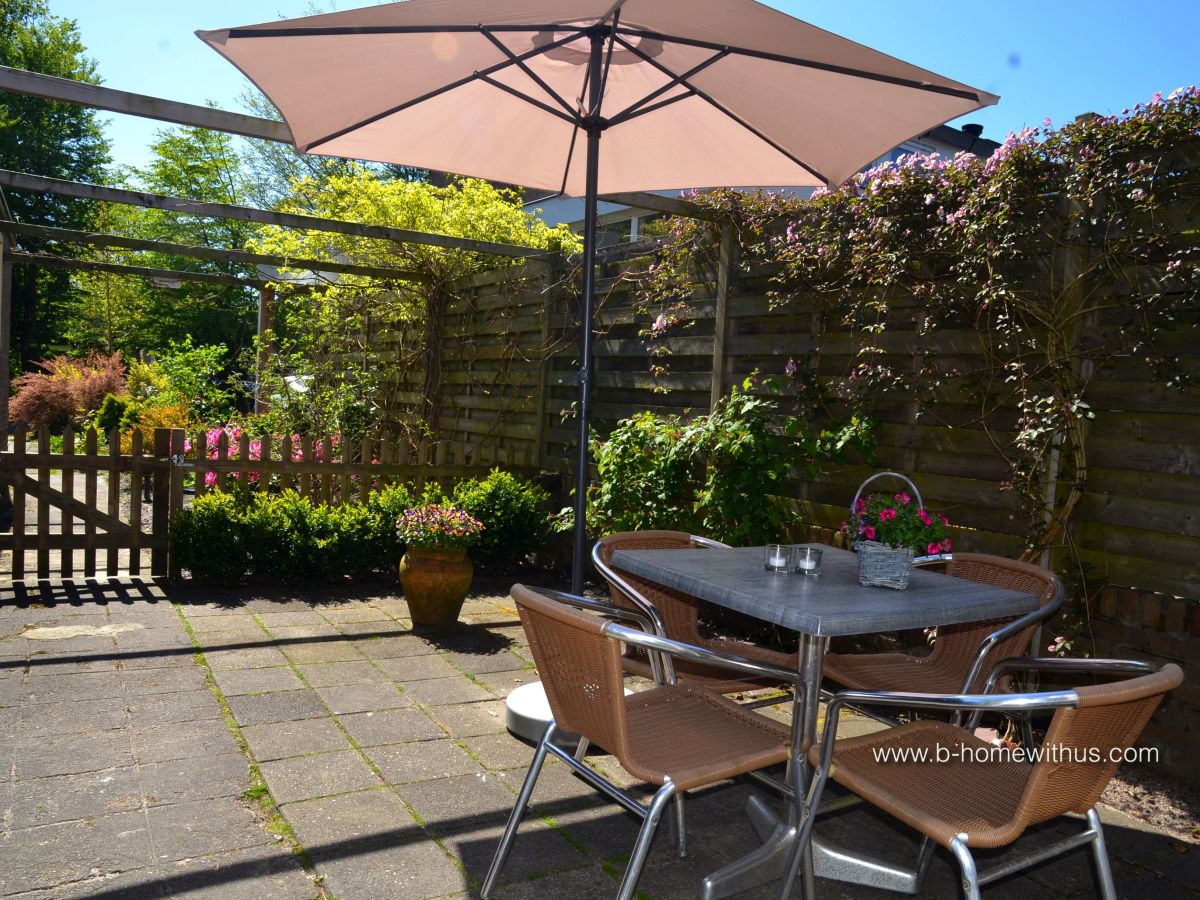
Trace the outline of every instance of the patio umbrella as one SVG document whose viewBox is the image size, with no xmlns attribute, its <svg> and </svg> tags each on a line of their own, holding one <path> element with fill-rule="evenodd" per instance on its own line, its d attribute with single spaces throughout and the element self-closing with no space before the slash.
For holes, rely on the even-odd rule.
<svg viewBox="0 0 1200 900">
<path fill-rule="evenodd" d="M 743 185 L 834 186 L 908 138 L 999 98 L 864 47 L 751 0 L 408 0 L 389 4 L 197 34 L 249 77 L 281 112 L 302 152 L 397 163 L 552 190 L 586 198 L 580 344 L 573 590 L 581 589 L 587 550 L 584 524 L 590 396 L 597 197 L 608 193 Z"/>
</svg>

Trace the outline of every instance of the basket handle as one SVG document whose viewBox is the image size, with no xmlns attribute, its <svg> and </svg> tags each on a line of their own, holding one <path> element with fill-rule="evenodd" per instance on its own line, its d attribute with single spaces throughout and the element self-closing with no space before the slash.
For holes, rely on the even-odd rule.
<svg viewBox="0 0 1200 900">
<path fill-rule="evenodd" d="M 865 488 L 875 480 L 886 477 L 894 477 L 906 483 L 915 496 L 919 509 L 924 508 L 924 503 L 920 493 L 914 482 L 902 473 L 891 471 L 883 471 L 870 476 L 861 483 L 849 508 L 850 517 L 849 521 L 853 521 L 856 514 L 857 504 Z"/>
</svg>

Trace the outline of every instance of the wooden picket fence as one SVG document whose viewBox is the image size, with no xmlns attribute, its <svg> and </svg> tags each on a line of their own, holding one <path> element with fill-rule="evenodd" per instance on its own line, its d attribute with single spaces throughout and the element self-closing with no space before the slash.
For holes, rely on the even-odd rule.
<svg viewBox="0 0 1200 900">
<path fill-rule="evenodd" d="M 135 430 L 122 450 L 120 434 L 115 430 L 101 437 L 95 430 L 63 430 L 61 450 L 53 451 L 49 429 L 0 437 L 0 483 L 11 489 L 11 531 L 0 530 L 0 581 L 11 580 L 129 575 L 172 576 L 178 573 L 171 560 L 168 538 L 172 516 L 187 504 L 189 495 L 235 486 L 262 491 L 292 489 L 316 502 L 335 504 L 365 500 L 370 491 L 398 481 L 416 484 L 480 476 L 495 465 L 531 477 L 539 474 L 526 451 L 456 442 L 410 441 L 404 438 L 369 439 L 353 443 L 340 437 L 289 437 L 252 440 L 243 433 L 232 440 L 224 430 L 212 440 L 204 431 L 189 438 L 181 429 L 155 429 L 148 449 L 143 435 Z"/>
</svg>

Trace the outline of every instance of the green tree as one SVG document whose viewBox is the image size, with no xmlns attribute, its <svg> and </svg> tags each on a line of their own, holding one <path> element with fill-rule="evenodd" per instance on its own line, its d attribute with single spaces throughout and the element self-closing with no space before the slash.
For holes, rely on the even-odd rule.
<svg viewBox="0 0 1200 900">
<path fill-rule="evenodd" d="M 0 92 L 0 159 L 4 168 L 69 180 L 102 181 L 109 158 L 108 147 L 95 112 L 89 108 Z M 75 21 L 53 16 L 44 0 L 5 0 L 0 3 L 0 64 L 79 81 L 99 83 L 94 62 L 87 58 Z M 18 266 L 14 270 L 12 327 L 15 338 L 14 362 L 25 370 L 62 340 L 61 323 L 75 296 L 67 272 Z M 27 223 L 72 228 L 88 228 L 92 214 L 84 201 L 26 192 L 13 192 L 7 197 L 13 215 Z M 23 250 L 53 253 L 53 247 L 38 239 L 22 238 L 17 241 Z"/>
<path fill-rule="evenodd" d="M 269 387 L 285 420 L 278 427 L 361 433 L 368 425 L 387 427 L 405 424 L 394 395 L 402 389 L 395 376 L 401 367 L 414 366 L 425 371 L 423 420 L 430 422 L 440 389 L 439 332 L 442 311 L 453 294 L 455 280 L 473 272 L 514 264 L 515 259 L 413 243 L 407 244 L 335 234 L 269 228 L 259 242 L 260 249 L 285 256 L 334 259 L 419 272 L 422 280 L 387 283 L 367 277 L 339 276 L 317 290 L 281 291 L 277 321 L 278 363 Z M 578 241 L 565 227 L 552 228 L 522 209 L 519 195 L 476 179 L 456 179 L 444 188 L 420 181 L 386 180 L 374 171 L 356 166 L 350 174 L 301 179 L 280 206 L 282 210 L 473 239 L 571 251 Z M 311 272 L 297 274 L 311 282 Z"/>
<path fill-rule="evenodd" d="M 172 287 L 129 275 L 91 272 L 77 275 L 75 281 L 82 289 L 83 298 L 70 319 L 67 333 L 74 342 L 122 350 L 131 359 L 141 351 L 164 351 L 171 343 L 194 339 L 197 344 L 225 344 L 237 353 L 252 343 L 256 297 L 250 288 L 185 282 Z M 194 127 L 158 131 L 151 162 L 145 169 L 131 171 L 125 179 L 129 186 L 162 194 L 214 202 L 244 204 L 246 200 L 240 157 L 230 136 Z M 241 248 L 254 230 L 246 223 L 115 204 L 102 206 L 97 214 L 97 230 L 143 239 L 217 248 Z M 248 277 L 256 274 L 251 265 L 194 259 L 183 255 L 111 249 L 88 250 L 89 257 L 99 261 L 174 270 Z"/>
</svg>

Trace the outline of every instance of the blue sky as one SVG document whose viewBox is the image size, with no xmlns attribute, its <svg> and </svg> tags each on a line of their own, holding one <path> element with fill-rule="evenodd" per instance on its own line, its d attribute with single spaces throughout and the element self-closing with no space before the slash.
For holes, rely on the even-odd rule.
<svg viewBox="0 0 1200 900">
<path fill-rule="evenodd" d="M 1136 4 L 1123 0 L 1011 0 L 1000 3 L 905 3 L 876 0 L 768 0 L 768 4 L 829 30 L 934 71 L 1000 95 L 1000 104 L 958 120 L 983 123 L 985 135 L 1001 141 L 1007 132 L 1050 118 L 1058 124 L 1084 112 L 1115 113 L 1158 92 L 1200 82 L 1200 0 L 1148 0 Z M 323 11 L 369 5 L 369 0 L 207 0 L 203 1 L 122 0 L 113 4 L 87 0 L 48 0 L 53 14 L 77 20 L 83 40 L 107 86 L 187 102 L 215 101 L 221 108 L 240 109 L 237 98 L 249 84 L 236 70 L 194 37 L 193 30 L 241 25 Z M 117 163 L 140 165 L 148 159 L 148 144 L 163 123 L 112 114 L 108 131 Z"/>
</svg>

